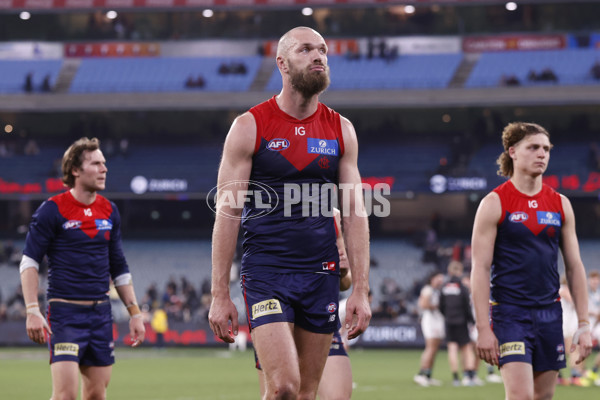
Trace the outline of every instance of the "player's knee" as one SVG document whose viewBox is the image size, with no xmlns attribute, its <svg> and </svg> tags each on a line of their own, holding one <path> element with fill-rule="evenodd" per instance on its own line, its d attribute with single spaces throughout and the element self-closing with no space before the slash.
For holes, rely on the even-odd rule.
<svg viewBox="0 0 600 400">
<path fill-rule="evenodd" d="M 548 388 L 543 388 L 535 391 L 534 400 L 551 400 L 554 396 L 554 387 L 550 387 Z"/>
<path fill-rule="evenodd" d="M 67 390 L 55 391 L 52 396 L 51 400 L 77 400 L 77 390 L 72 390 L 71 389 Z"/>
<path fill-rule="evenodd" d="M 300 386 L 300 382 L 290 381 L 275 382 L 268 390 L 266 398 L 270 398 L 280 400 L 297 400 Z"/>
<path fill-rule="evenodd" d="M 106 391 L 104 387 L 96 386 L 93 387 L 85 388 L 84 393 L 83 400 L 106 400 Z"/>
</svg>

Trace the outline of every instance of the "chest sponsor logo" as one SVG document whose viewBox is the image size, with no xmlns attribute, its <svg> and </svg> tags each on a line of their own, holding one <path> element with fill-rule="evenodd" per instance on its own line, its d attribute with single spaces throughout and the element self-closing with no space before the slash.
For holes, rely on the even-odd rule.
<svg viewBox="0 0 600 400">
<path fill-rule="evenodd" d="M 551 212 L 543 211 L 537 211 L 537 216 L 538 224 L 543 225 L 561 226 L 561 222 L 560 213 Z"/>
<path fill-rule="evenodd" d="M 111 221 L 106 219 L 96 219 L 95 221 L 96 229 L 100 231 L 101 230 L 111 230 L 113 226 Z"/>
<path fill-rule="evenodd" d="M 503 344 L 500 347 L 500 357 L 504 357 L 510 355 L 526 355 L 524 342 L 508 342 Z"/>
<path fill-rule="evenodd" d="M 306 134 L 305 128 L 302 126 L 298 126 L 300 127 L 295 127 L 295 135 L 305 136 L 304 135 Z"/>
<path fill-rule="evenodd" d="M 69 220 L 62 225 L 62 228 L 65 230 L 77 229 L 81 227 L 82 223 L 82 221 L 76 220 Z"/>
<path fill-rule="evenodd" d="M 78 354 L 79 349 L 79 345 L 75 343 L 56 343 L 54 346 L 54 355 L 57 356 L 62 355 L 66 355 L 77 356 Z"/>
<path fill-rule="evenodd" d="M 529 208 L 538 208 L 538 204 L 536 200 L 529 200 L 528 203 Z"/>
<path fill-rule="evenodd" d="M 321 154 L 334 156 L 338 156 L 338 144 L 337 140 L 331 140 L 312 138 L 307 138 L 308 153 L 315 154 Z"/>
<path fill-rule="evenodd" d="M 278 314 L 283 313 L 279 301 L 276 299 L 268 299 L 270 300 L 265 300 L 255 304 L 252 307 L 252 319 L 256 319 L 263 316 L 273 314 Z"/>
<path fill-rule="evenodd" d="M 286 139 L 279 138 L 275 138 L 275 139 L 270 140 L 267 145 L 267 149 L 271 150 L 272 151 L 278 151 L 278 152 L 286 149 L 289 148 L 290 144 L 288 140 Z"/>
<path fill-rule="evenodd" d="M 90 217 L 92 216 L 92 210 L 89 208 L 83 210 L 85 216 Z"/>
<path fill-rule="evenodd" d="M 512 222 L 517 223 L 521 223 L 527 220 L 528 218 L 528 214 L 524 212 L 520 211 L 515 211 L 517 212 L 514 212 L 509 215 L 509 221 Z"/>
</svg>

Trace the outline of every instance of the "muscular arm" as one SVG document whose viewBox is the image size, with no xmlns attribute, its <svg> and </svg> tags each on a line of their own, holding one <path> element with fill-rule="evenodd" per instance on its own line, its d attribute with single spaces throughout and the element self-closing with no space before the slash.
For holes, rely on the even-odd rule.
<svg viewBox="0 0 600 400">
<path fill-rule="evenodd" d="M 212 302 L 209 314 L 209 320 L 212 330 L 218 337 L 227 342 L 233 342 L 234 338 L 229 331 L 229 323 L 231 323 L 231 330 L 235 336 L 238 330 L 237 311 L 230 297 L 229 288 L 229 277 L 238 235 L 243 204 L 238 207 L 229 200 L 238 198 L 238 192 L 247 190 L 252 164 L 252 158 L 257 131 L 254 117 L 249 113 L 245 113 L 234 121 L 225 141 L 224 149 L 218 176 L 218 183 L 216 215 L 212 239 Z M 223 185 L 233 181 L 246 182 L 235 185 L 227 185 L 226 189 L 232 192 L 226 196 L 222 189 Z"/>
<path fill-rule="evenodd" d="M 345 154 L 340 158 L 339 173 L 339 179 L 341 196 L 341 208 L 344 231 L 344 238 L 347 245 L 348 258 L 352 275 L 352 281 L 353 291 L 347 302 L 347 311 L 345 325 L 350 328 L 348 335 L 350 339 L 359 336 L 368 326 L 371 316 L 371 310 L 368 302 L 369 282 L 369 241 L 368 222 L 364 206 L 361 177 L 357 166 L 358 152 L 358 144 L 354 127 L 347 119 L 342 118 L 342 131 L 345 147 Z"/>
<path fill-rule="evenodd" d="M 587 325 L 588 331 L 583 333 L 579 336 L 580 356 L 576 362 L 580 363 L 590 354 L 592 344 L 589 330 L 588 311 L 588 298 L 586 278 L 584 266 L 580 256 L 579 247 L 575 227 L 575 219 L 572 207 L 570 202 L 566 197 L 561 195 L 561 199 L 564 213 L 564 220 L 561 235 L 561 248 L 565 265 L 565 271 L 570 292 L 577 314 L 579 322 L 579 328 L 585 328 Z M 571 351 L 574 351 L 574 347 L 577 343 L 573 344 Z"/>
<path fill-rule="evenodd" d="M 472 258 L 471 285 L 472 297 L 475 313 L 475 321 L 479 333 L 477 345 L 477 351 L 480 358 L 493 365 L 498 365 L 498 355 L 499 351 L 497 340 L 490 327 L 489 322 L 490 271 L 493 258 L 494 247 L 497 231 L 497 223 L 501 216 L 501 204 L 498 195 L 492 192 L 482 200 L 476 214 L 472 235 Z"/>
</svg>

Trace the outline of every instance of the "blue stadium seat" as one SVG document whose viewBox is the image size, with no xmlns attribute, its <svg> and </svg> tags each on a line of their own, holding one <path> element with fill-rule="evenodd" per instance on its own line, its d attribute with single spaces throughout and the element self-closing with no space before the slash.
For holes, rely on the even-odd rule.
<svg viewBox="0 0 600 400">
<path fill-rule="evenodd" d="M 40 91 L 41 86 L 44 79 L 48 74 L 50 78 L 50 85 L 53 86 L 56 81 L 62 65 L 62 60 L 0 60 L 0 67 L 0 93 L 23 93 L 25 80 L 28 73 L 32 73 L 32 82 L 34 91 Z"/>
<path fill-rule="evenodd" d="M 78 71 L 73 80 L 70 90 L 73 93 L 129 92 L 177 92 L 189 90 L 202 90 L 212 92 L 239 92 L 248 90 L 260 66 L 262 58 L 258 56 L 242 57 L 152 58 L 87 59 L 83 60 Z M 241 62 L 245 64 L 247 68 L 247 74 L 219 74 L 218 70 L 221 63 Z M 197 79 L 201 75 L 205 81 L 205 86 L 201 89 L 186 89 L 185 83 L 188 78 Z"/>
</svg>

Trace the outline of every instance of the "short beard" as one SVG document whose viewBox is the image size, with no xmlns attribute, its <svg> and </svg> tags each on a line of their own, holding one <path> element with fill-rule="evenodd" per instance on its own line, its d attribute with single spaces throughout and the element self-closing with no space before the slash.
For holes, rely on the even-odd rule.
<svg viewBox="0 0 600 400">
<path fill-rule="evenodd" d="M 310 71 L 297 70 L 290 66 L 290 71 L 289 73 L 292 87 L 301 94 L 303 98 L 308 99 L 326 90 L 330 83 L 329 70 L 329 66 L 324 66 L 325 70 L 321 73 Z"/>
</svg>

